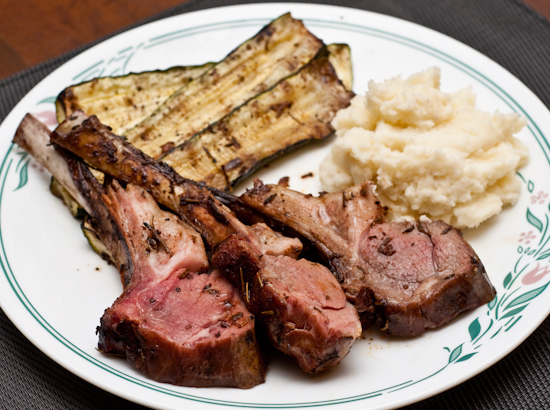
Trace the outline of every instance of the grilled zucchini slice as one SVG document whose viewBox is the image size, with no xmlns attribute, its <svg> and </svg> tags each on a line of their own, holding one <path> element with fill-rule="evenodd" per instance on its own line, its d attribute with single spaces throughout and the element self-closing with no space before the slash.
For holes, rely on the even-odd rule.
<svg viewBox="0 0 550 410">
<path fill-rule="evenodd" d="M 102 123 L 112 128 L 114 133 L 120 135 L 132 128 L 147 117 L 172 94 L 181 87 L 206 72 L 215 63 L 207 63 L 201 66 L 175 67 L 165 70 L 148 71 L 139 73 L 133 73 L 123 76 L 98 78 L 66 88 L 57 98 L 56 107 L 58 121 L 62 122 L 65 118 L 77 109 L 81 109 L 89 115 L 96 115 Z M 332 44 L 327 46 L 329 53 L 329 59 L 341 81 L 347 89 L 351 90 L 353 78 L 350 49 L 347 44 Z M 158 145 L 157 149 L 162 149 L 161 146 L 170 147 L 164 143 Z"/>
<path fill-rule="evenodd" d="M 50 190 L 53 195 L 61 199 L 65 205 L 69 209 L 71 213 L 75 218 L 80 219 L 85 218 L 86 212 L 78 203 L 68 191 L 61 184 L 56 178 L 52 177 L 50 184 Z"/>
<path fill-rule="evenodd" d="M 255 97 L 219 121 L 162 157 L 161 160 L 174 168 L 178 173 L 187 178 L 205 183 L 215 188 L 229 190 L 256 169 L 264 162 L 310 140 L 325 138 L 333 132 L 330 122 L 338 110 L 348 106 L 353 94 L 343 86 L 329 60 L 327 52 L 321 54 L 295 74 L 281 81 L 271 89 Z"/>
<path fill-rule="evenodd" d="M 68 116 L 77 109 L 81 109 L 89 115 L 96 115 L 102 123 L 111 127 L 115 134 L 120 135 L 132 128 L 146 118 L 161 104 L 178 89 L 201 75 L 215 64 L 207 63 L 201 66 L 175 67 L 169 69 L 128 74 L 124 76 L 96 78 L 90 81 L 71 86 L 63 90 L 56 99 L 56 106 L 57 118 L 60 123 Z"/>
<path fill-rule="evenodd" d="M 85 237 L 88 241 L 92 249 L 98 254 L 106 261 L 114 264 L 114 259 L 109 249 L 101 239 L 95 230 L 92 223 L 90 222 L 89 217 L 85 217 L 81 224 L 81 229 Z"/>
<path fill-rule="evenodd" d="M 351 91 L 353 86 L 353 73 L 351 57 L 351 51 L 349 45 L 345 44 L 331 44 L 327 46 L 329 54 L 329 60 L 335 71 L 338 77 L 346 89 Z"/>
<path fill-rule="evenodd" d="M 293 19 L 288 12 L 267 25 L 256 35 L 239 46 L 224 59 L 209 69 L 206 73 L 179 89 L 149 117 L 125 134 L 129 142 L 154 158 L 159 158 L 168 147 L 177 146 L 211 124 L 229 113 L 235 108 L 294 72 L 312 59 L 323 46 L 323 42 L 307 30 L 301 21 Z"/>
</svg>

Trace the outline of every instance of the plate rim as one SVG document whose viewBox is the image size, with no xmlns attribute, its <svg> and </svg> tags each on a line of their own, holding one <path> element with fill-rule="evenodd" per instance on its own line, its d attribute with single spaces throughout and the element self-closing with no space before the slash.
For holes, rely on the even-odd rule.
<svg viewBox="0 0 550 410">
<path fill-rule="evenodd" d="M 347 7 L 327 5 L 321 5 L 306 3 L 260 3 L 256 4 L 235 5 L 225 6 L 191 12 L 169 17 L 167 19 L 177 19 L 197 13 L 216 13 L 223 9 L 232 8 L 242 8 L 273 6 L 280 8 L 288 7 L 313 8 L 341 9 L 350 10 L 354 13 L 358 12 L 372 14 L 380 16 L 384 18 L 394 19 L 400 22 L 412 25 L 423 30 L 429 30 L 463 46 L 469 48 L 469 52 L 474 52 L 488 61 L 492 64 L 495 64 L 515 79 L 532 94 L 532 96 L 542 104 L 536 95 L 533 93 L 510 73 L 507 70 L 474 49 L 460 42 L 434 30 L 405 20 L 369 11 Z M 10 112 L 1 125 L 0 129 L 6 127 L 7 120 L 13 116 L 29 94 L 40 86 L 43 82 L 47 82 L 51 75 L 61 69 L 69 63 L 79 58 L 82 54 L 95 52 L 96 48 L 104 47 L 106 43 L 136 30 L 144 30 L 148 25 L 158 24 L 166 19 L 161 19 L 129 30 L 103 41 L 96 45 L 72 58 L 48 75 L 29 91 L 23 98 Z M 133 401 L 131 396 L 127 396 L 121 395 L 119 391 L 113 391 L 100 385 L 77 372 L 71 367 L 60 362 L 57 357 L 52 357 L 39 346 L 18 324 L 18 319 L 14 320 L 8 310 L 5 309 L 4 302 L 0 301 L 0 305 L 8 317 L 31 342 L 55 361 L 79 377 L 99 387 L 124 398 Z M 419 399 L 423 399 L 448 389 L 476 375 L 500 360 L 525 340 L 529 335 L 527 335 L 521 342 L 511 348 L 498 359 L 482 368 L 465 377 L 459 382 L 446 387 L 445 386 L 436 392 L 430 392 Z M 532 329 L 530 334 L 542 323 L 546 316 L 544 316 Z M 10 148 L 3 159 L 2 166 L 2 170 L 9 154 Z M 529 116 L 527 112 L 521 112 L 528 118 L 532 124 L 536 124 Z M 539 128 L 539 132 L 548 145 L 548 143 Z M 308 18 L 304 18 L 307 24 Z M 516 103 L 519 108 L 522 105 Z M 28 308 L 22 303 L 25 308 Z"/>
</svg>

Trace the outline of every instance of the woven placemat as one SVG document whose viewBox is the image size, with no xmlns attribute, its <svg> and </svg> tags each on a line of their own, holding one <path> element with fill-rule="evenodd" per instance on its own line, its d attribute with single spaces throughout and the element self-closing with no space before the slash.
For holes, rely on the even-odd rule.
<svg viewBox="0 0 550 410">
<path fill-rule="evenodd" d="M 301 1 L 305 3 L 330 4 L 357 8 L 386 14 L 414 22 L 439 31 L 473 47 L 506 68 L 536 94 L 546 106 L 550 108 L 550 22 L 517 0 L 371 0 L 349 1 Z M 144 408 L 99 389 L 75 376 L 44 355 L 19 332 L 0 310 L 0 409 L 140 409 Z M 432 409 L 550 409 L 550 319 L 547 319 L 523 344 L 497 364 L 467 382 L 427 400 L 408 406 L 407 410 Z M 93 44 L 80 48 L 0 81 L 0 122 L 4 119 L 12 108 L 34 85 L 57 67 Z M 228 5 L 259 2 L 248 1 L 195 0 L 183 4 L 147 20 L 142 23 L 190 11 Z"/>
</svg>

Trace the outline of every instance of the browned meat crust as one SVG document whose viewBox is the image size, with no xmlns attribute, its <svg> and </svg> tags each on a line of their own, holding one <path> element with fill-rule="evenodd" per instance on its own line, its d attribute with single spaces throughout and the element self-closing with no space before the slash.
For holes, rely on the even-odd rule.
<svg viewBox="0 0 550 410">
<path fill-rule="evenodd" d="M 89 164 L 125 183 L 132 183 L 146 188 L 159 203 L 176 212 L 197 229 L 213 251 L 213 263 L 232 279 L 249 307 L 259 320 L 263 322 L 270 338 L 280 350 L 294 357 L 305 371 L 314 373 L 339 363 L 348 352 L 361 330 L 357 312 L 346 301 L 334 278 L 326 268 L 317 264 L 306 267 L 291 255 L 296 245 L 270 234 L 277 241 L 285 241 L 286 245 L 280 247 L 265 239 L 266 228 L 251 228 L 242 223 L 203 186 L 180 177 L 168 165 L 157 162 L 112 133 L 93 116 L 68 133 L 53 132 L 51 136 L 52 142 L 66 148 L 82 158 Z M 285 272 L 272 266 L 291 269 L 297 279 L 289 286 L 282 280 L 273 280 Z M 330 288 L 334 303 L 328 304 L 321 301 L 319 295 L 325 295 L 322 290 L 311 293 L 310 286 L 320 288 Z M 315 269 L 318 281 L 310 281 L 311 269 Z M 269 282 L 269 286 L 255 286 L 259 283 Z M 279 315 L 268 315 L 264 312 L 273 312 Z"/>
<path fill-rule="evenodd" d="M 370 182 L 341 191 L 316 197 L 299 193 L 277 185 L 265 185 L 256 180 L 255 187 L 242 195 L 240 205 L 245 204 L 290 227 L 311 241 L 326 257 L 333 272 L 340 282 L 349 300 L 358 308 L 363 325 L 376 322 L 390 335 L 416 335 L 447 322 L 463 311 L 474 308 L 492 300 L 496 296 L 482 263 L 459 231 L 442 222 L 385 223 L 382 210 Z"/>
<path fill-rule="evenodd" d="M 96 232 L 109 249 L 112 260 L 120 270 L 125 285 L 123 294 L 105 311 L 98 328 L 100 350 L 106 353 L 124 355 L 129 362 L 152 379 L 179 385 L 201 387 L 217 386 L 250 388 L 265 381 L 265 363 L 255 337 L 255 320 L 234 288 L 219 272 L 205 273 L 208 263 L 202 240 L 196 231 L 173 214 L 162 210 L 148 193 L 130 184 L 124 191 L 115 180 L 105 191 L 82 162 L 70 154 L 62 153 L 66 158 L 76 185 L 88 202 Z"/>
</svg>

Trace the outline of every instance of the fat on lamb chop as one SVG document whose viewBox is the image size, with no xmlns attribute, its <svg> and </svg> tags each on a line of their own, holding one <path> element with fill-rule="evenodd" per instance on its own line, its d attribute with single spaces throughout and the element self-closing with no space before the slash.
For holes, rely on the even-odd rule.
<svg viewBox="0 0 550 410">
<path fill-rule="evenodd" d="M 265 381 L 265 363 L 256 339 L 254 318 L 231 283 L 217 270 L 207 273 L 208 262 L 203 242 L 196 230 L 171 213 L 161 210 L 156 202 L 146 191 L 130 184 L 124 190 L 115 180 L 105 190 L 79 158 L 44 144 L 49 141 L 49 131 L 32 117 L 27 117 L 19 128 L 14 141 L 29 149 L 31 154 L 54 170 L 54 176 L 68 182 L 67 186 L 79 196 L 91 219 L 95 231 L 109 250 L 111 262 L 120 269 L 125 291 L 100 318 L 98 349 L 105 353 L 125 356 L 128 362 L 154 380 L 178 385 L 198 387 L 222 386 L 248 389 Z"/>
<path fill-rule="evenodd" d="M 198 230 L 213 252 L 212 263 L 232 280 L 250 309 L 264 328 L 275 347 L 294 358 L 304 371 L 316 373 L 338 364 L 346 356 L 357 337 L 362 333 L 357 311 L 346 299 L 338 283 L 328 269 L 323 266 L 296 257 L 302 247 L 300 241 L 279 235 L 265 225 L 246 226 L 241 222 L 203 186 L 181 177 L 172 168 L 149 157 L 129 144 L 124 139 L 113 134 L 93 116 L 79 124 L 76 117 L 69 117 L 67 121 L 69 132 L 52 132 L 50 141 L 71 151 L 93 167 L 125 183 L 130 183 L 143 187 L 162 205 L 181 216 Z"/>
<path fill-rule="evenodd" d="M 289 227 L 311 241 L 326 258 L 331 269 L 340 282 L 348 298 L 357 307 L 364 327 L 371 323 L 377 323 L 390 335 L 411 336 L 423 333 L 426 328 L 435 328 L 446 323 L 463 311 L 475 308 L 492 300 L 496 294 L 481 261 L 459 231 L 443 222 L 424 220 L 413 222 L 385 223 L 383 211 L 373 189 L 373 184 L 369 182 L 333 193 L 325 193 L 317 197 L 300 193 L 278 185 L 265 185 L 257 179 L 253 188 L 242 194 L 239 201 L 232 201 L 235 206 L 247 206 Z"/>
</svg>

